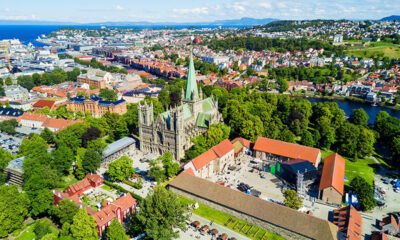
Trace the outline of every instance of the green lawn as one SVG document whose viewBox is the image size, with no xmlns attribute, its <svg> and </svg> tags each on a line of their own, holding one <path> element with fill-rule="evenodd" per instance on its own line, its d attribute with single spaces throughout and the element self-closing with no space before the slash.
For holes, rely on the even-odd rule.
<svg viewBox="0 0 400 240">
<path fill-rule="evenodd" d="M 232 230 L 252 239 L 282 240 L 286 238 L 284 238 L 278 235 L 260 228 L 238 218 L 232 216 L 223 212 L 216 210 L 203 204 L 199 203 L 199 208 L 192 211 L 196 214 L 200 216 L 216 223 L 224 226 Z M 181 197 L 184 202 L 188 204 L 193 204 L 194 201 Z"/>
<path fill-rule="evenodd" d="M 350 184 L 351 180 L 357 176 L 361 176 L 362 177 L 372 185 L 375 173 L 374 171 L 377 166 L 374 160 L 369 158 L 361 159 L 354 160 L 354 159 L 344 157 L 346 161 L 345 170 L 345 175 L 348 180 L 348 181 L 344 184 L 348 186 Z M 334 152 L 330 150 L 321 150 L 321 154 L 323 159 L 327 157 Z M 381 163 L 387 167 L 387 163 L 384 162 L 380 157 L 380 156 L 375 154 L 376 159 Z"/>
<path fill-rule="evenodd" d="M 15 239 L 18 240 L 33 240 L 37 237 L 36 236 L 34 232 L 34 229 L 37 221 L 51 221 L 47 219 L 40 219 L 42 220 L 37 220 L 34 222 L 30 224 L 23 226 L 25 227 L 21 230 L 18 230 L 13 233 L 13 236 L 19 236 Z M 51 226 L 51 234 L 55 235 L 53 236 L 58 236 L 58 230 L 53 226 Z"/>
<path fill-rule="evenodd" d="M 393 44 L 389 43 L 385 43 L 381 42 L 383 43 L 371 43 L 370 46 L 364 47 L 352 47 L 345 51 L 349 55 L 353 55 L 356 57 L 370 58 L 384 54 L 383 55 L 383 56 L 391 58 L 400 58 L 400 46 L 398 45 Z"/>
</svg>

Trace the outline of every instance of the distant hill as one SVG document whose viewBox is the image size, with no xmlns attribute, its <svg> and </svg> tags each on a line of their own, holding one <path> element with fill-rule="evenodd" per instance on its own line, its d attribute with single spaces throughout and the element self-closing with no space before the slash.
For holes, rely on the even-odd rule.
<svg viewBox="0 0 400 240">
<path fill-rule="evenodd" d="M 393 16 L 388 16 L 381 19 L 379 20 L 382 21 L 396 21 L 394 20 L 400 21 L 400 15 L 391 15 Z"/>
<path fill-rule="evenodd" d="M 150 27 L 153 26 L 216 26 L 229 27 L 252 26 L 261 25 L 269 23 L 273 21 L 277 21 L 279 19 L 267 18 L 263 19 L 247 18 L 240 18 L 242 19 L 220 20 L 208 22 L 155 22 L 143 21 L 131 22 L 127 21 L 105 22 L 83 23 L 65 22 L 43 21 L 33 21 L 26 20 L 22 21 L 12 20 L 0 20 L 0 25 L 61 25 L 65 26 L 66 25 L 77 26 L 81 25 L 100 26 L 146 26 Z"/>
</svg>

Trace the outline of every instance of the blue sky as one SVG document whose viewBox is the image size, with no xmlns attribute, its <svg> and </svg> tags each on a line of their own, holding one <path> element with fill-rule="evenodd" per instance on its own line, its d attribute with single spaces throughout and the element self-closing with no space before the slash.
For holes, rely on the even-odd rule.
<svg viewBox="0 0 400 240">
<path fill-rule="evenodd" d="M 319 18 L 330 19 L 377 19 L 385 16 L 400 14 L 400 0 L 394 0 L 279 0 L 146 0 L 32 0 L 0 0 L 0 20 L 36 20 L 69 21 L 86 23 L 104 21 L 162 21 L 177 22 L 208 21 L 224 19 L 235 19 L 243 17 L 291 19 L 315 19 Z"/>
</svg>

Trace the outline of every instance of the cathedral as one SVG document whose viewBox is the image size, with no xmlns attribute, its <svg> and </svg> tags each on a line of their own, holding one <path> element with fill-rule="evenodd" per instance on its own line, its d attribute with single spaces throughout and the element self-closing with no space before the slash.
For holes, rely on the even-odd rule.
<svg viewBox="0 0 400 240">
<path fill-rule="evenodd" d="M 218 100 L 213 97 L 203 99 L 202 91 L 198 89 L 192 54 L 190 54 L 190 61 L 189 65 L 185 93 L 182 89 L 182 98 L 180 106 L 170 109 L 158 115 L 155 120 L 153 116 L 153 105 L 146 103 L 139 105 L 139 122 L 140 150 L 145 153 L 155 153 L 162 154 L 166 152 L 172 152 L 177 160 L 184 158 L 186 150 L 192 146 L 191 139 L 206 132 L 210 125 L 222 121 L 222 116 L 218 111 Z"/>
</svg>

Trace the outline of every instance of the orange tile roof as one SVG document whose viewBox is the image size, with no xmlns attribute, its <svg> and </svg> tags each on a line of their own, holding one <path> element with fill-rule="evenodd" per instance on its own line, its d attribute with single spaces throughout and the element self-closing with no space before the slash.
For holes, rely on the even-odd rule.
<svg viewBox="0 0 400 240">
<path fill-rule="evenodd" d="M 39 114 L 26 112 L 23 115 L 18 118 L 18 122 L 21 122 L 23 120 L 29 120 L 34 121 L 45 122 L 48 118 L 48 116 L 43 114 Z"/>
<path fill-rule="evenodd" d="M 324 164 L 321 179 L 319 188 L 320 190 L 324 189 L 328 187 L 332 187 L 336 189 L 339 193 L 343 195 L 344 193 L 344 188 L 345 166 L 345 161 L 339 154 L 335 153 L 334 153 L 324 159 Z"/>
<path fill-rule="evenodd" d="M 193 159 L 192 162 L 197 171 L 199 169 L 200 169 L 206 165 L 210 162 L 218 158 L 217 157 L 217 156 L 212 149 L 209 149 L 209 150 Z"/>
<path fill-rule="evenodd" d="M 226 139 L 224 140 L 218 144 L 216 146 L 212 147 L 212 149 L 218 157 L 221 157 L 225 155 L 229 152 L 235 149 L 232 143 L 227 139 Z"/>
<path fill-rule="evenodd" d="M 344 232 L 346 235 L 346 239 L 351 240 L 361 240 L 362 238 L 362 217 L 360 213 L 351 205 L 348 206 L 334 210 L 334 221 L 333 223 L 338 226 L 339 230 L 339 232 Z"/>
<path fill-rule="evenodd" d="M 255 143 L 254 150 L 263 152 L 267 152 L 272 154 L 290 158 L 295 159 L 306 160 L 314 164 L 316 164 L 318 160 L 320 153 L 319 149 L 301 145 L 292 143 L 285 142 L 277 140 L 261 137 L 259 137 Z"/>
<path fill-rule="evenodd" d="M 60 130 L 61 130 L 76 123 L 81 122 L 80 120 L 68 120 L 62 119 L 48 118 L 43 124 L 44 127 L 57 129 Z"/>
<path fill-rule="evenodd" d="M 245 147 L 249 149 L 250 149 L 250 145 L 251 143 L 250 141 L 246 139 L 241 137 L 238 137 L 234 139 L 233 138 L 232 143 L 236 143 L 234 142 L 238 141 Z"/>
<path fill-rule="evenodd" d="M 37 102 L 33 104 L 34 109 L 35 108 L 39 108 L 48 107 L 50 109 L 55 105 L 55 101 L 51 100 L 38 100 Z"/>
</svg>

